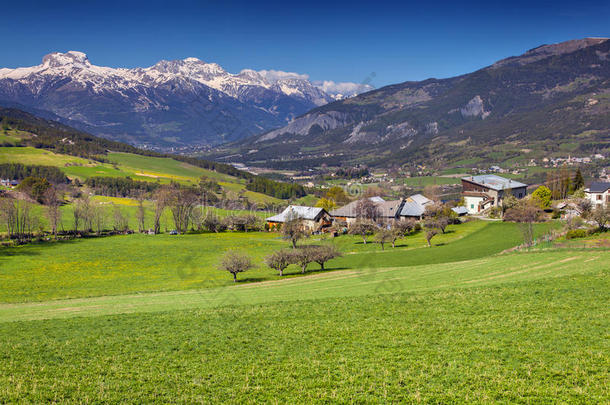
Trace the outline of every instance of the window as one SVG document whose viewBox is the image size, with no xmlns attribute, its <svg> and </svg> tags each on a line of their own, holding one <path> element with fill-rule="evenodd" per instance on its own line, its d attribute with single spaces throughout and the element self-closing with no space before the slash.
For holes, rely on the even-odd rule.
<svg viewBox="0 0 610 405">
<path fill-rule="evenodd" d="M 601 195 L 597 195 L 597 200 L 602 200 L 602 195 L 600 194 Z"/>
<path fill-rule="evenodd" d="M 471 209 L 474 209 L 474 204 L 471 204 Z"/>
</svg>

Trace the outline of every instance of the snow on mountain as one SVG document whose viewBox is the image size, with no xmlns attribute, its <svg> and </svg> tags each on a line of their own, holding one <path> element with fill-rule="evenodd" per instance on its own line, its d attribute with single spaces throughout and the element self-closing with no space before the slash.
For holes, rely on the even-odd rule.
<svg viewBox="0 0 610 405">
<path fill-rule="evenodd" d="M 46 110 L 75 123 L 96 134 L 143 144 L 210 144 L 237 139 L 280 126 L 310 109 L 344 97 L 348 97 L 370 89 L 370 87 L 349 83 L 320 82 L 312 83 L 307 75 L 273 70 L 256 71 L 245 69 L 236 74 L 229 73 L 216 63 L 208 63 L 192 57 L 180 60 L 163 60 L 150 67 L 132 69 L 104 67 L 91 64 L 86 54 L 75 51 L 45 55 L 40 65 L 13 69 L 0 69 L 0 102 L 18 103 L 27 107 Z"/>
</svg>

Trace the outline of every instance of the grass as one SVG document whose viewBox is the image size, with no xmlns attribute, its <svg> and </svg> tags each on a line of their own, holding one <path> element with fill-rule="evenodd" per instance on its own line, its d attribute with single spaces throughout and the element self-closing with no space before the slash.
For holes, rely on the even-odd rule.
<svg viewBox="0 0 610 405">
<path fill-rule="evenodd" d="M 449 177 L 437 176 L 420 176 L 418 177 L 413 177 L 401 179 L 405 185 L 413 187 L 422 187 L 434 185 L 439 185 L 460 184 L 461 182 L 460 178 Z"/>
<path fill-rule="evenodd" d="M 194 293 L 154 294 L 65 302 L 0 306 L 0 386 L 0 402 L 121 402 L 127 398 L 134 402 L 306 403 L 319 402 L 537 403 L 572 402 L 606 403 L 608 396 L 608 307 L 610 285 L 608 275 L 608 251 L 589 257 L 569 251 L 505 255 L 455 264 L 431 265 L 373 271 L 342 272 L 254 285 L 242 285 Z M 30 320 L 50 317 L 66 319 Z"/>
<path fill-rule="evenodd" d="M 0 279 L 4 287 L 0 290 L 0 302 L 20 302 L 135 293 L 150 291 L 165 291 L 208 288 L 232 284 L 229 275 L 216 269 L 221 256 L 229 249 L 237 249 L 252 255 L 257 267 L 239 277 L 244 282 L 276 280 L 280 277 L 262 263 L 262 258 L 275 249 L 289 246 L 277 233 L 254 232 L 246 233 L 227 232 L 218 234 L 170 235 L 130 235 L 76 240 L 49 244 L 35 244 L 13 248 L 0 248 Z M 398 247 L 381 252 L 378 244 L 363 245 L 360 239 L 350 236 L 344 236 L 334 240 L 313 238 L 306 243 L 335 243 L 345 256 L 330 263 L 328 267 L 332 269 L 352 269 L 413 266 L 425 264 L 453 262 L 483 257 L 498 253 L 521 242 L 517 226 L 507 223 L 474 222 L 450 227 L 449 232 L 434 239 L 435 247 L 427 248 L 422 234 L 416 234 L 399 243 Z M 300 275 L 300 269 L 293 265 L 286 272 L 289 276 Z M 317 264 L 311 264 L 310 270 L 320 269 Z M 502 238 L 493 237 L 502 233 Z"/>
</svg>

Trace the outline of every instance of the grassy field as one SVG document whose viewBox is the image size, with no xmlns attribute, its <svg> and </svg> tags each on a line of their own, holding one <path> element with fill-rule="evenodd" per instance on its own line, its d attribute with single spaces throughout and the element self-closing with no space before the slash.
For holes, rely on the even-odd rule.
<svg viewBox="0 0 610 405">
<path fill-rule="evenodd" d="M 29 147 L 0 147 L 0 163 L 20 163 L 28 165 L 46 165 L 58 167 L 70 178 L 77 178 L 82 181 L 94 176 L 123 177 L 130 177 L 135 180 L 161 183 L 166 184 L 172 181 L 184 184 L 195 185 L 204 177 L 218 182 L 228 192 L 232 192 L 238 195 L 242 194 L 254 203 L 282 203 L 282 200 L 245 189 L 245 180 L 236 178 L 232 176 L 201 168 L 169 158 L 161 158 L 144 156 L 126 153 L 110 153 L 105 157 L 111 163 L 102 163 L 95 161 L 51 152 L 46 150 Z"/>
<path fill-rule="evenodd" d="M 275 249 L 289 246 L 277 233 L 254 232 L 246 233 L 227 232 L 218 234 L 168 235 L 131 235 L 85 239 L 0 249 L 0 277 L 3 287 L 0 291 L 0 302 L 18 302 L 146 292 L 208 288 L 232 284 L 230 275 L 215 269 L 221 257 L 228 249 L 237 249 L 252 255 L 257 267 L 239 277 L 243 282 L 278 280 L 277 274 L 262 263 L 262 258 Z M 381 250 L 378 244 L 363 244 L 361 239 L 353 236 L 314 238 L 304 241 L 310 244 L 333 243 L 346 255 L 329 263 L 328 269 L 353 269 L 414 266 L 425 264 L 453 262 L 484 257 L 498 253 L 519 243 L 521 234 L 515 224 L 475 221 L 448 228 L 448 233 L 433 238 L 433 248 L 428 248 L 422 234 L 412 235 L 399 242 L 396 249 Z M 300 269 L 294 265 L 285 272 L 289 276 L 300 275 Z M 539 226 L 539 233 L 553 225 L 549 223 Z M 313 263 L 309 268 L 314 271 L 320 267 Z M 493 237 L 502 233 L 502 238 Z"/>
<path fill-rule="evenodd" d="M 120 296 L 29 304 L 0 305 L 0 402 L 118 402 L 128 399 L 134 402 L 310 403 L 315 402 L 466 402 L 605 403 L 608 398 L 608 306 L 609 295 L 608 252 L 585 253 L 567 250 L 503 255 L 457 263 L 374 270 L 348 270 L 274 282 L 241 285 L 200 291 Z"/>
</svg>

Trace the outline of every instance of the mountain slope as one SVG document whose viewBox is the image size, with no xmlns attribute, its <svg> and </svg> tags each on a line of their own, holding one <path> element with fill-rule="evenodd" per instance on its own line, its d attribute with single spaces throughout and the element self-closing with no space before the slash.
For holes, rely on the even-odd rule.
<svg viewBox="0 0 610 405">
<path fill-rule="evenodd" d="M 323 86 L 311 83 L 306 76 L 283 72 L 244 70 L 238 74 L 230 74 L 217 64 L 204 62 L 195 58 L 160 62 L 151 67 L 130 69 L 102 67 L 91 64 L 87 56 L 80 52 L 71 51 L 66 53 L 53 53 L 45 56 L 40 66 L 12 69 L 0 69 L 0 105 L 27 109 L 39 115 L 41 111 L 61 117 L 64 122 L 100 136 L 144 146 L 206 145 L 235 140 L 279 126 L 312 108 L 371 88 L 364 85 L 351 86 L 352 93 L 344 95 L 322 91 Z"/>
<path fill-rule="evenodd" d="M 610 124 L 610 40 L 602 38 L 588 38 L 535 48 L 520 56 L 508 58 L 473 73 L 446 79 L 430 79 L 419 82 L 407 82 L 386 87 L 317 108 L 294 120 L 284 127 L 227 147 L 216 155 L 241 153 L 241 160 L 271 166 L 284 166 L 286 161 L 297 160 L 296 165 L 315 165 L 320 163 L 361 162 L 384 164 L 402 164 L 414 161 L 445 161 L 495 151 L 499 148 L 519 150 L 532 145 L 542 147 L 549 151 L 563 142 L 573 142 L 578 135 L 578 147 L 598 151 L 607 148 Z"/>
</svg>

